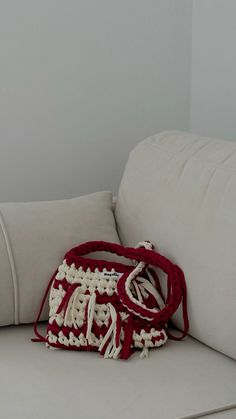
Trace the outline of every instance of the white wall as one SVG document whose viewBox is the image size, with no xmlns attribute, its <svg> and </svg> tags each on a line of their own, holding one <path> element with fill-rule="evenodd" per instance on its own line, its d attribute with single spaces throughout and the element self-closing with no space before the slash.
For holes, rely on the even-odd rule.
<svg viewBox="0 0 236 419">
<path fill-rule="evenodd" d="M 192 72 L 191 95 L 191 131 L 204 135 L 236 140 L 236 0 L 193 0 L 193 14 L 192 21 L 193 25 L 192 42 Z"/>
<path fill-rule="evenodd" d="M 187 0 L 92 0 L 1 0 L 0 5 L 0 201 L 39 200 L 68 197 L 103 189 L 110 189 L 116 193 L 129 150 L 140 140 L 151 134 L 166 128 L 189 129 L 189 90 L 191 34 L 191 2 Z"/>
</svg>

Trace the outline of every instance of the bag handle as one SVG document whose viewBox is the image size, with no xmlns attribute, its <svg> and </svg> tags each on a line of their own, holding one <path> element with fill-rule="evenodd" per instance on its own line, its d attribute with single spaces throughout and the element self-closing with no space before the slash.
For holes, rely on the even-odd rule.
<svg viewBox="0 0 236 419">
<path fill-rule="evenodd" d="M 130 272 L 125 272 L 119 280 L 117 284 L 117 292 L 123 304 L 132 312 L 140 317 L 156 323 L 166 324 L 170 319 L 183 301 L 183 313 L 184 329 L 180 337 L 173 337 L 173 339 L 182 339 L 187 333 L 189 326 L 187 311 L 187 301 L 186 286 L 183 271 L 176 265 L 168 259 L 150 248 L 150 242 L 142 242 L 143 246 L 138 248 L 124 247 L 118 244 L 102 241 L 91 241 L 80 245 L 70 250 L 66 255 L 66 259 L 71 257 L 72 260 L 90 253 L 100 251 L 105 251 L 134 260 L 138 262 L 137 266 Z M 167 274 L 168 290 L 168 298 L 165 307 L 161 310 L 148 308 L 141 302 L 134 298 L 130 290 L 131 283 L 140 273 L 144 269 L 146 265 L 151 265 L 159 268 Z"/>
<path fill-rule="evenodd" d="M 71 259 L 74 260 L 78 259 L 80 262 L 80 258 L 91 253 L 98 252 L 108 252 L 129 259 L 134 260 L 139 262 L 139 257 L 136 255 L 135 257 L 135 251 L 140 248 L 152 249 L 153 245 L 148 241 L 140 242 L 136 248 L 129 247 L 125 247 L 119 244 L 103 241 L 90 241 L 79 245 L 71 249 L 66 253 L 65 257 L 66 261 Z M 88 258 L 83 258 L 84 261 Z M 90 260 L 91 263 L 94 260 Z M 100 260 L 95 262 L 101 262 Z"/>
</svg>

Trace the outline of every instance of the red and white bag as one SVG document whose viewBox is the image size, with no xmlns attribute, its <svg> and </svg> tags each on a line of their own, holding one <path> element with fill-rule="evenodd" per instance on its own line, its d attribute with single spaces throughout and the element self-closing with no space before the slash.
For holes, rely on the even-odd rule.
<svg viewBox="0 0 236 419">
<path fill-rule="evenodd" d="M 169 337 L 180 340 L 188 333 L 188 322 L 186 298 L 186 286 L 183 272 L 179 267 L 152 249 L 152 245 L 148 242 L 141 242 L 137 248 L 124 247 L 120 245 L 101 241 L 92 241 L 80 245 L 70 250 L 48 284 L 34 328 L 37 339 L 32 340 L 45 342 L 48 347 L 76 350 L 90 350 L 98 351 L 106 358 L 127 359 L 135 349 L 141 349 L 141 358 L 147 356 L 149 348 L 161 347 Z M 183 303 L 183 311 L 184 329 L 181 336 L 177 337 L 171 335 L 167 329 L 169 321 L 181 303 Z M 92 259 L 84 256 L 90 252 L 107 251 L 127 258 L 133 261 L 128 264 Z M 48 293 L 50 310 L 46 338 L 39 334 L 37 327 Z M 157 267 L 163 270 L 167 275 L 167 298 L 163 297 L 158 277 L 152 267 Z"/>
</svg>

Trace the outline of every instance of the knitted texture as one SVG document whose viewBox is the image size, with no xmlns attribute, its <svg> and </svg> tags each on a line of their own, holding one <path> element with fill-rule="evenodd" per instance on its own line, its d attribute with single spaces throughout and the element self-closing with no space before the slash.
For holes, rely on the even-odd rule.
<svg viewBox="0 0 236 419">
<path fill-rule="evenodd" d="M 188 328 L 185 279 L 182 270 L 166 258 L 153 250 L 150 242 L 142 242 L 135 248 L 126 248 L 120 245 L 99 241 L 93 241 L 78 246 L 70 250 L 48 284 L 34 328 L 37 337 L 36 341 L 44 341 L 48 347 L 75 350 L 90 350 L 99 351 L 105 358 L 122 359 L 127 359 L 135 349 L 141 349 L 141 358 L 147 356 L 149 348 L 160 347 L 166 342 L 169 336 L 174 339 L 181 339 L 186 335 Z M 184 331 L 180 337 L 170 336 L 167 330 L 169 320 L 179 306 L 183 302 Z M 102 260 L 90 259 L 84 256 L 90 252 L 107 251 L 130 259 L 133 263 L 128 265 Z M 37 324 L 49 292 L 49 319 L 46 337 L 41 336 L 38 332 Z M 164 298 L 158 278 L 152 267 L 157 267 L 163 270 L 167 275 L 167 297 Z"/>
</svg>

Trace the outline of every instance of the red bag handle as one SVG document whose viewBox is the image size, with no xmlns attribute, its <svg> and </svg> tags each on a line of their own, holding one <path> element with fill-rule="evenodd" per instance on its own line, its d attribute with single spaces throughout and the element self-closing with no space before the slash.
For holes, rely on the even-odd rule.
<svg viewBox="0 0 236 419">
<path fill-rule="evenodd" d="M 123 304 L 132 312 L 141 317 L 156 323 L 166 324 L 170 319 L 182 302 L 183 304 L 183 315 L 184 329 L 180 337 L 175 337 L 170 334 L 168 335 L 174 339 L 181 339 L 187 334 L 189 327 L 187 312 L 187 298 L 185 278 L 182 270 L 170 260 L 153 250 L 142 247 L 137 248 L 125 247 L 118 244 L 102 241 L 92 241 L 79 245 L 72 249 L 66 254 L 65 258 L 82 262 L 83 258 L 80 257 L 90 253 L 100 251 L 105 251 L 137 261 L 139 263 L 132 272 L 125 272 L 119 280 L 117 284 L 117 292 Z M 132 280 L 138 276 L 141 270 L 145 268 L 145 265 L 152 265 L 161 269 L 167 274 L 168 288 L 168 298 L 165 306 L 162 310 L 150 309 L 133 297 L 129 291 Z M 139 264 L 143 261 L 143 265 Z"/>
</svg>

